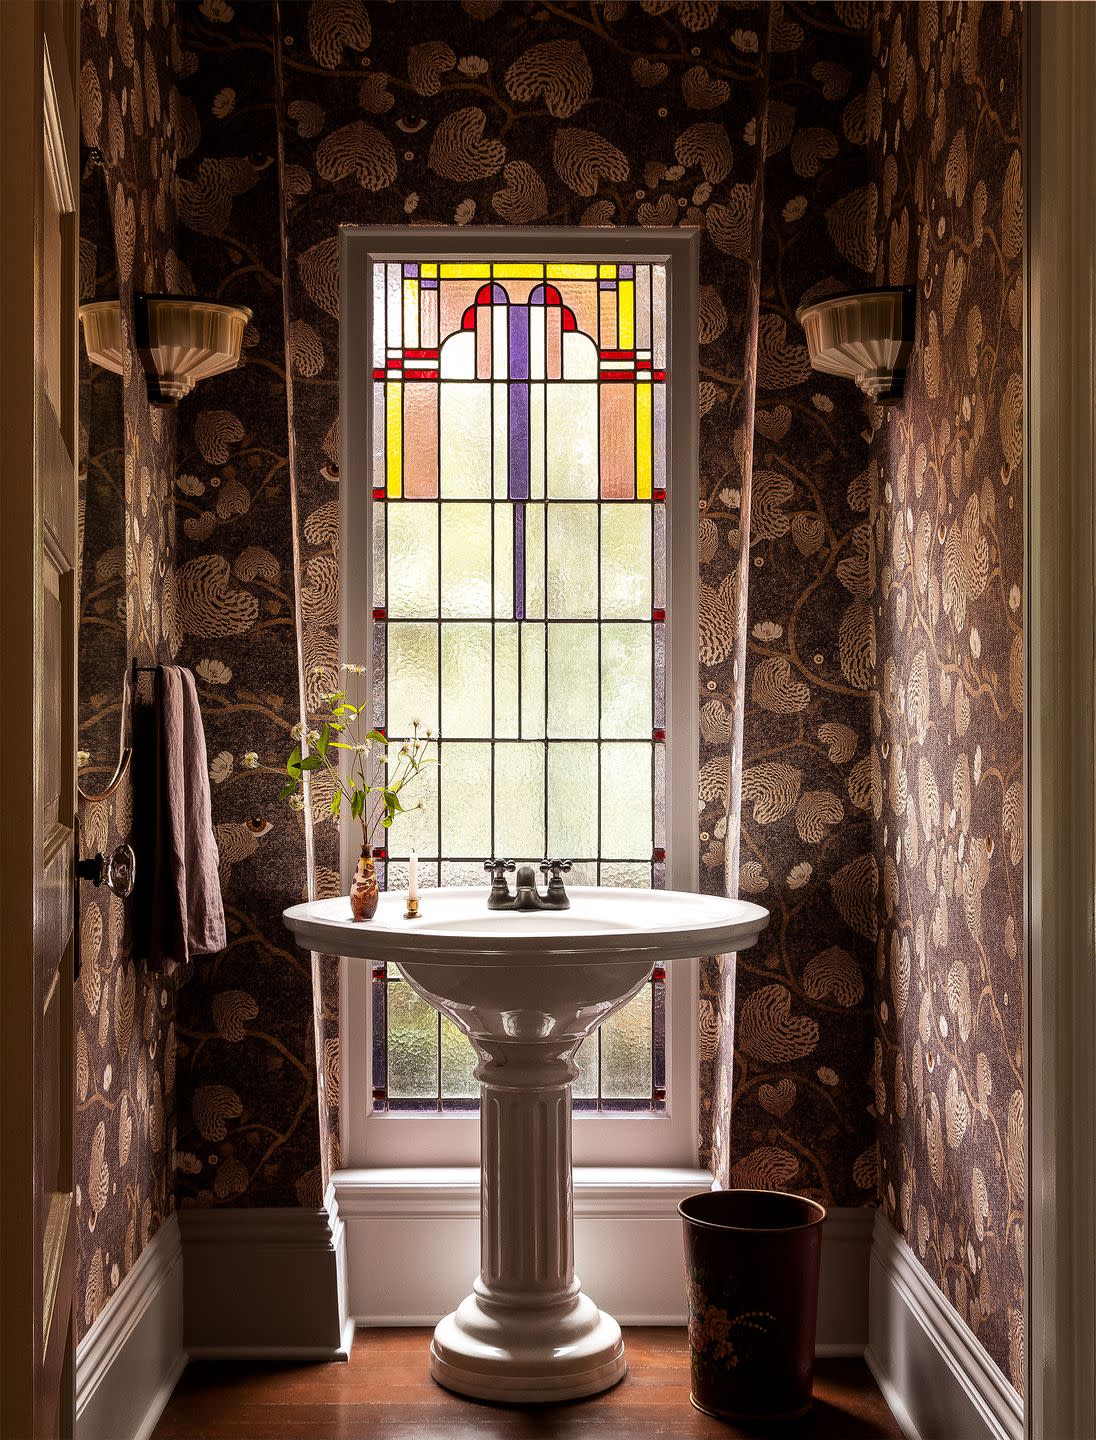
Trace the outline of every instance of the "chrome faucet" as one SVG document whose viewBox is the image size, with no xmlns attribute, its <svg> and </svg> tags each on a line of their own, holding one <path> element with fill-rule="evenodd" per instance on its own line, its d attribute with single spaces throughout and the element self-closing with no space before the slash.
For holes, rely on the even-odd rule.
<svg viewBox="0 0 1096 1440">
<path fill-rule="evenodd" d="M 484 863 L 484 870 L 493 876 L 487 904 L 490 910 L 563 910 L 571 908 L 562 877 L 572 869 L 572 861 L 560 859 L 546 860 L 538 867 L 547 880 L 547 892 L 542 895 L 537 889 L 534 866 L 528 865 L 516 866 L 514 861 L 493 859 Z M 505 875 L 516 870 L 516 894 L 510 891 Z"/>
</svg>

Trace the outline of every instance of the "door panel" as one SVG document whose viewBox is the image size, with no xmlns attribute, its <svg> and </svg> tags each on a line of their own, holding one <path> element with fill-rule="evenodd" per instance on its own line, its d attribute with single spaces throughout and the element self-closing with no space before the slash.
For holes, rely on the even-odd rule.
<svg viewBox="0 0 1096 1440">
<path fill-rule="evenodd" d="M 75 1264 L 72 1041 L 75 759 L 76 327 L 75 163 L 78 153 L 75 95 L 78 31 L 75 0 L 26 0 L 0 4 L 0 430 L 0 484 L 6 499 L 0 536 L 0 629 L 5 651 L 0 673 L 0 751 L 5 757 L 5 803 L 0 809 L 0 874 L 4 875 L 6 912 L 0 931 L 0 1272 L 4 1277 L 0 1315 L 0 1434 L 7 1440 L 45 1440 L 72 1434 Z"/>
</svg>

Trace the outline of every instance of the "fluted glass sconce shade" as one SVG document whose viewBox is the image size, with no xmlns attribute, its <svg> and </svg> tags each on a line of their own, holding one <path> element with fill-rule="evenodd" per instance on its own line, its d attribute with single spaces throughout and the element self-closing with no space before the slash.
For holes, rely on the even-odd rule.
<svg viewBox="0 0 1096 1440">
<path fill-rule="evenodd" d="M 239 362 L 244 331 L 252 313 L 248 307 L 222 304 L 183 296 L 138 294 L 134 298 L 135 343 L 146 377 L 149 402 L 155 406 L 174 407 L 199 381 L 235 368 Z"/>
<path fill-rule="evenodd" d="M 120 301 L 114 299 L 85 304 L 80 307 L 79 314 L 83 327 L 85 345 L 89 359 L 94 363 L 116 374 L 122 374 L 123 361 Z"/>
<path fill-rule="evenodd" d="M 150 404 L 161 407 L 174 407 L 199 381 L 235 368 L 239 362 L 244 331 L 252 313 L 248 307 L 222 304 L 184 296 L 137 294 L 134 298 L 134 341 L 145 376 Z M 123 355 L 120 301 L 106 300 L 87 304 L 79 308 L 88 356 L 93 362 L 121 375 Z"/>
<path fill-rule="evenodd" d="M 890 287 L 831 297 L 799 308 L 796 315 L 806 334 L 812 367 L 824 373 L 852 378 L 873 401 L 881 404 L 898 403 L 903 397 L 906 367 L 913 348 L 915 329 L 915 297 L 913 287 Z"/>
</svg>

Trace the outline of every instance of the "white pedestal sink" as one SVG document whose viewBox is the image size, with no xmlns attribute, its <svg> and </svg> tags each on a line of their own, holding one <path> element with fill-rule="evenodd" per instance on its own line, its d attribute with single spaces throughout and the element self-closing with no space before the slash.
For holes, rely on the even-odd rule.
<svg viewBox="0 0 1096 1440">
<path fill-rule="evenodd" d="M 768 921 L 768 912 L 754 904 L 682 893 L 575 887 L 569 911 L 488 911 L 486 888 L 424 890 L 420 918 L 405 920 L 403 894 L 383 894 L 374 920 L 355 924 L 346 897 L 299 904 L 285 911 L 285 921 L 303 948 L 395 964 L 413 989 L 467 1033 L 480 1059 L 475 1073 L 481 1084 L 481 1270 L 470 1295 L 437 1325 L 431 1348 L 431 1373 L 443 1386 L 468 1396 L 515 1403 L 554 1401 L 594 1394 L 618 1382 L 627 1367 L 619 1325 L 583 1293 L 573 1267 L 571 1152 L 571 1085 L 577 1073 L 573 1057 L 582 1040 L 644 985 L 654 965 L 748 948 Z"/>
</svg>

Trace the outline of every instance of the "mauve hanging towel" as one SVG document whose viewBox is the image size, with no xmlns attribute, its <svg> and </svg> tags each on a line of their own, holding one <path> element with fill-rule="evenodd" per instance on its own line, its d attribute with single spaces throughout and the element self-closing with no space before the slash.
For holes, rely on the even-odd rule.
<svg viewBox="0 0 1096 1440">
<path fill-rule="evenodd" d="M 147 888 L 147 957 L 150 968 L 167 973 L 197 957 L 224 950 L 226 935 L 217 846 L 212 827 L 206 743 L 194 677 L 186 667 L 160 666 L 155 673 L 154 702 L 149 720 L 148 755 L 152 790 L 150 847 L 151 872 Z"/>
</svg>

